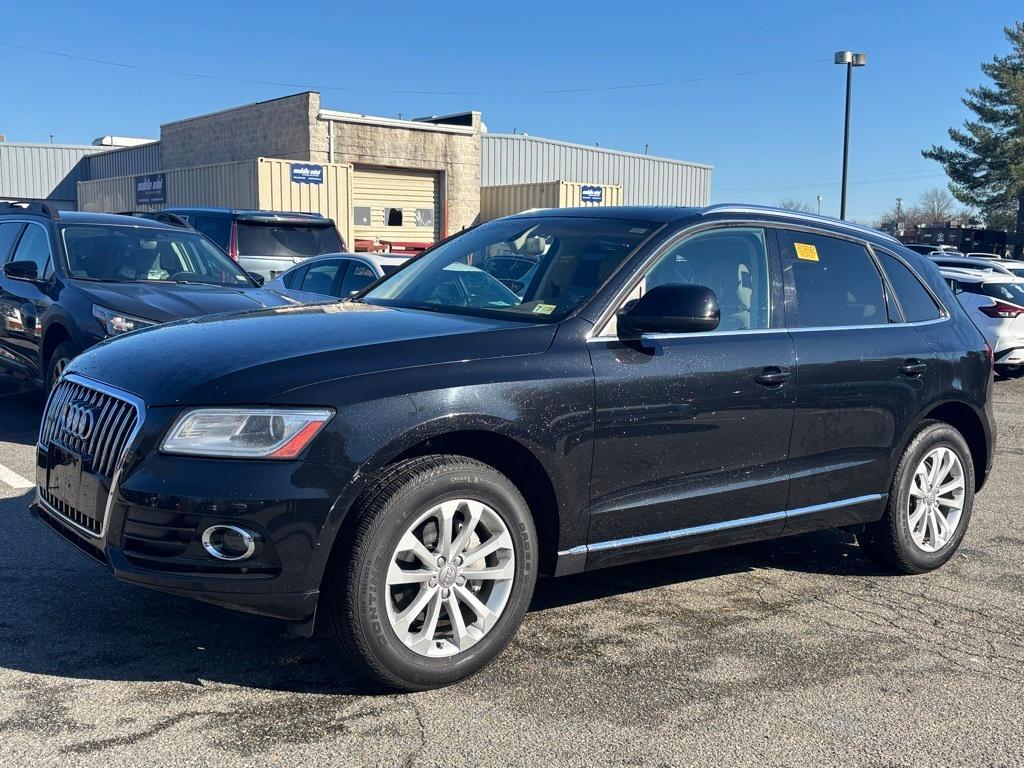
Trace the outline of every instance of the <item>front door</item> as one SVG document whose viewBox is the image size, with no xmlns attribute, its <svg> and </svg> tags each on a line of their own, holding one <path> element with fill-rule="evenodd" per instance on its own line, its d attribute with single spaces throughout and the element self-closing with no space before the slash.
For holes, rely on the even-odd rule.
<svg viewBox="0 0 1024 768">
<path fill-rule="evenodd" d="M 596 428 L 587 565 L 609 564 L 690 549 L 724 540 L 735 541 L 772 535 L 783 531 L 789 484 L 787 458 L 793 418 L 796 363 L 792 339 L 784 326 L 780 273 L 766 229 L 735 226 L 705 230 L 667 247 L 630 294 L 633 299 L 654 286 L 669 283 L 691 283 L 712 288 L 719 300 L 722 321 L 713 332 L 647 336 L 640 345 L 624 343 L 615 337 L 614 322 L 589 344 L 596 380 Z"/>
<path fill-rule="evenodd" d="M 42 342 L 42 316 L 50 301 L 43 281 L 52 275 L 51 249 L 49 231 L 43 226 L 34 222 L 27 224 L 7 262 L 22 261 L 35 262 L 39 279 L 35 282 L 13 279 L 0 273 L 0 353 L 8 365 L 34 377 L 44 378 L 38 367 L 40 346 Z"/>
</svg>

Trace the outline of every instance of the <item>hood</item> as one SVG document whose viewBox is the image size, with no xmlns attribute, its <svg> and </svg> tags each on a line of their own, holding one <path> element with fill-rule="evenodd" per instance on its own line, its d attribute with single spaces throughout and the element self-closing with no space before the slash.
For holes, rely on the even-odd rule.
<svg viewBox="0 0 1024 768">
<path fill-rule="evenodd" d="M 442 363 L 544 352 L 551 343 L 557 326 L 392 308 L 347 302 L 285 307 L 224 316 L 203 317 L 145 329 L 105 341 L 76 357 L 68 370 L 137 394 L 149 405 L 256 404 L 287 401 L 288 391 L 346 377 Z"/>
<path fill-rule="evenodd" d="M 72 284 L 95 303 L 112 310 L 160 323 L 211 314 L 234 312 L 286 305 L 291 303 L 274 292 L 262 288 L 172 283 L 146 282 L 124 283 L 98 282 L 75 280 Z"/>
</svg>

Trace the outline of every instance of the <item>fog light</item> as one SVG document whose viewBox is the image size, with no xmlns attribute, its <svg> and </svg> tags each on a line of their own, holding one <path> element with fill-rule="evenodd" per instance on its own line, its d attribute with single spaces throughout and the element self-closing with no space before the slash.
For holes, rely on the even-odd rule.
<svg viewBox="0 0 1024 768">
<path fill-rule="evenodd" d="M 206 529 L 202 535 L 202 544 L 206 551 L 212 556 L 220 560 L 233 561 L 245 560 L 255 553 L 255 535 L 240 527 L 232 525 L 215 525 Z"/>
</svg>

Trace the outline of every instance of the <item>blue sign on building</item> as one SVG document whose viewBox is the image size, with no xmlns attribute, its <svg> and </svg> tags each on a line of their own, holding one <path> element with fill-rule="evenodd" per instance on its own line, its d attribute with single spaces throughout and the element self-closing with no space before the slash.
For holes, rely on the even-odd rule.
<svg viewBox="0 0 1024 768">
<path fill-rule="evenodd" d="M 314 164 L 293 163 L 291 166 L 291 179 L 293 183 L 323 184 L 324 167 L 322 165 Z"/>
<path fill-rule="evenodd" d="M 581 189 L 581 201 L 584 203 L 603 203 L 603 187 L 594 185 L 584 185 Z"/>
<path fill-rule="evenodd" d="M 167 203 L 165 174 L 159 173 L 135 177 L 135 197 L 136 205 L 162 205 Z"/>
</svg>

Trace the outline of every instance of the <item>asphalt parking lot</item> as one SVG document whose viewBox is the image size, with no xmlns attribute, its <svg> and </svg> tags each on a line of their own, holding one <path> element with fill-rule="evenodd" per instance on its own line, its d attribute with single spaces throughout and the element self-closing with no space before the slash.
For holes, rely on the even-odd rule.
<svg viewBox="0 0 1024 768">
<path fill-rule="evenodd" d="M 56 538 L 25 512 L 32 491 L 18 487 L 17 476 L 31 478 L 40 399 L 0 382 L 0 511 L 4 531 L 0 566 L 0 765 L 150 766 L 321 765 L 453 766 L 546 765 L 682 766 L 686 765 L 1009 766 L 1024 762 L 1024 548 L 1020 496 L 1024 465 L 1024 380 L 996 382 L 1000 441 L 994 474 L 977 504 L 970 531 L 958 555 L 942 570 L 919 578 L 882 573 L 861 555 L 851 536 L 840 532 L 821 533 L 539 583 L 533 609 L 510 649 L 481 675 L 450 689 L 410 695 L 383 694 L 352 675 L 316 641 L 290 638 L 281 625 L 121 584 Z"/>
</svg>

